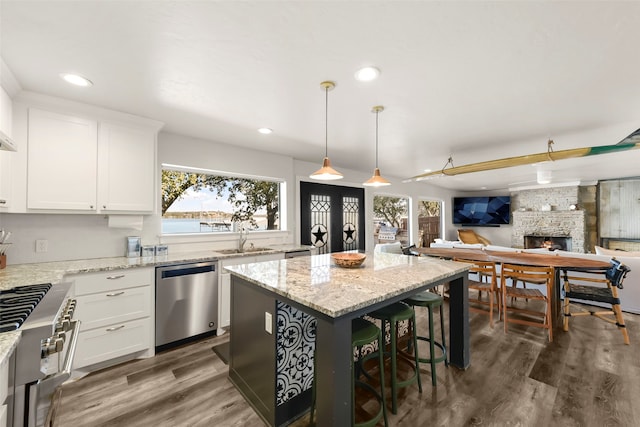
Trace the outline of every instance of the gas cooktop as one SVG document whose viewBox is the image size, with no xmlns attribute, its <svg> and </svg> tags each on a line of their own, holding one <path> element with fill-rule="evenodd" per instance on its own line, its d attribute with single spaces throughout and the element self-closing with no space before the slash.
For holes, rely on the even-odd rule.
<svg viewBox="0 0 640 427">
<path fill-rule="evenodd" d="M 0 291 L 0 332 L 5 332 L 18 329 L 31 313 L 42 299 L 51 287 L 51 284 L 40 284 L 36 285 L 32 285 L 17 287 L 8 290 Z"/>
</svg>

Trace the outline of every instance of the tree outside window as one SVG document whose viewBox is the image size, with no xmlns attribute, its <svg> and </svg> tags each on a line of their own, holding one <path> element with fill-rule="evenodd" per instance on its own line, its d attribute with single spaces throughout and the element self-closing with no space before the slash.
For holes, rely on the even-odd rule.
<svg viewBox="0 0 640 427">
<path fill-rule="evenodd" d="M 234 231 L 234 223 L 243 222 L 250 225 L 254 230 L 280 230 L 279 218 L 280 200 L 280 183 L 249 178 L 225 176 L 176 170 L 162 169 L 162 234 L 191 233 L 209 233 Z"/>
<path fill-rule="evenodd" d="M 405 245 L 409 245 L 408 217 L 409 198 L 377 195 L 374 197 L 373 210 L 374 216 L 374 243 L 390 243 L 398 241 Z"/>
</svg>

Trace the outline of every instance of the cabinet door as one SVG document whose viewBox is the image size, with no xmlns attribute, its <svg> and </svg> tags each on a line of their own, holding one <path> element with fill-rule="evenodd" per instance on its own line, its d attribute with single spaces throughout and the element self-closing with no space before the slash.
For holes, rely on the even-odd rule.
<svg viewBox="0 0 640 427">
<path fill-rule="evenodd" d="M 124 211 L 137 211 L 152 212 L 154 208 L 154 203 L 156 192 L 154 188 L 155 170 L 156 132 L 152 130 L 130 126 L 101 122 L 99 136 L 99 155 L 98 178 L 99 192 L 98 197 L 100 210 L 113 212 Z"/>
<path fill-rule="evenodd" d="M 94 211 L 96 207 L 97 145 L 97 121 L 30 108 L 28 119 L 28 148 L 27 209 L 54 209 Z"/>
<path fill-rule="evenodd" d="M 114 324 L 109 326 L 80 332 L 79 339 L 74 360 L 74 369 L 110 360 L 122 356 L 140 351 L 144 351 L 153 346 L 150 338 L 152 333 L 151 328 L 151 323 L 149 317 L 128 322 Z"/>
<path fill-rule="evenodd" d="M 0 151 L 0 212 L 7 210 L 11 206 L 12 190 L 11 186 L 12 182 L 12 165 L 11 160 L 14 153 L 4 151 Z"/>
</svg>

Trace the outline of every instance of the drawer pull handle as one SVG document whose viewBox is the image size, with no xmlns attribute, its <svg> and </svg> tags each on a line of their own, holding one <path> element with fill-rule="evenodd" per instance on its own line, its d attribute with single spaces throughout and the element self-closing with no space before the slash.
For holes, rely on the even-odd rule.
<svg viewBox="0 0 640 427">
<path fill-rule="evenodd" d="M 125 277 L 125 275 L 123 274 L 121 275 L 111 276 L 107 276 L 108 281 L 109 280 L 113 280 L 118 279 Z"/>
<path fill-rule="evenodd" d="M 117 292 L 106 294 L 107 297 L 112 297 L 121 295 L 125 293 L 124 291 L 119 291 L 121 292 Z"/>
<path fill-rule="evenodd" d="M 107 333 L 108 332 L 116 331 L 125 327 L 125 325 L 119 325 L 121 326 L 113 327 L 106 329 Z"/>
<path fill-rule="evenodd" d="M 5 199 L 0 199 L 0 204 L 6 204 L 7 203 Z"/>
</svg>

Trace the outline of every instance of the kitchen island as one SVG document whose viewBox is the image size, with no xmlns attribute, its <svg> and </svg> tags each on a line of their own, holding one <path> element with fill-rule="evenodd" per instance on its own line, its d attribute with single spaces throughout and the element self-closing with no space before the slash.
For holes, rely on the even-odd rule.
<svg viewBox="0 0 640 427">
<path fill-rule="evenodd" d="M 309 388 L 313 378 L 313 354 L 316 346 L 315 374 L 317 391 L 317 426 L 350 426 L 352 406 L 350 387 L 351 320 L 391 303 L 399 301 L 417 292 L 450 282 L 450 328 L 449 355 L 451 364 L 464 370 L 470 364 L 469 343 L 467 265 L 446 260 L 382 253 L 371 254 L 360 268 L 344 269 L 333 264 L 329 254 L 227 267 L 232 275 L 232 303 L 229 372 L 230 379 L 268 425 L 286 425 L 307 409 L 310 397 Z M 301 368 L 296 377 L 288 371 Z"/>
</svg>

